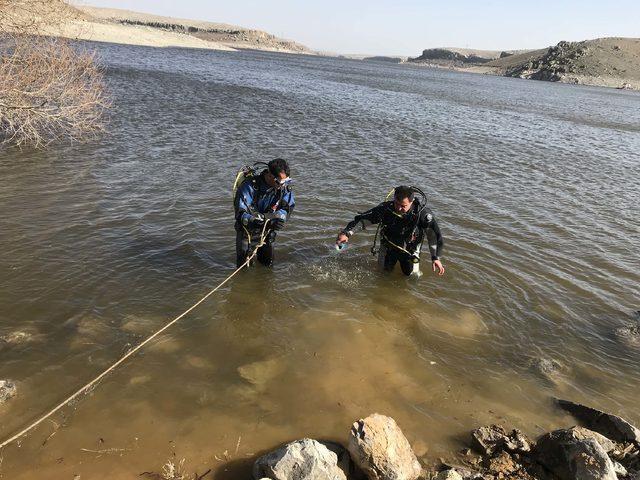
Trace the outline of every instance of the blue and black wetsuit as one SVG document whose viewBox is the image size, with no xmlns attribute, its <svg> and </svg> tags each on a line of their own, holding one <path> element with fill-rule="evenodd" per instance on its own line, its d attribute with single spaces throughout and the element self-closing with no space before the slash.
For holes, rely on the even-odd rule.
<svg viewBox="0 0 640 480">
<path fill-rule="evenodd" d="M 432 261 L 439 260 L 443 247 L 443 239 L 439 227 L 431 210 L 421 205 L 417 198 L 413 203 L 410 211 L 405 214 L 397 214 L 394 209 L 393 201 L 386 201 L 370 210 L 356 216 L 345 228 L 342 233 L 350 237 L 359 225 L 362 229 L 371 224 L 380 224 L 380 247 L 378 261 L 385 270 L 392 270 L 397 262 L 400 262 L 403 273 L 409 275 L 417 271 L 421 245 L 426 237 Z"/>
<path fill-rule="evenodd" d="M 259 262 L 270 267 L 273 262 L 273 246 L 276 236 L 276 231 L 282 228 L 292 213 L 295 205 L 294 194 L 287 185 L 279 189 L 270 187 L 263 178 L 266 171 L 261 174 L 246 180 L 238 189 L 234 200 L 236 239 L 236 252 L 237 266 L 243 265 L 250 251 L 251 245 L 258 242 L 263 228 L 263 223 L 255 220 L 257 214 L 269 214 L 272 218 L 267 228 L 266 244 L 258 249 L 257 256 Z"/>
</svg>

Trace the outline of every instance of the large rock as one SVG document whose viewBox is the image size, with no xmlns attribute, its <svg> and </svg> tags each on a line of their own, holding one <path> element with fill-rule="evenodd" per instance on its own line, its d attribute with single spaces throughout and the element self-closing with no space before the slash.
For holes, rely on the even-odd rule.
<svg viewBox="0 0 640 480">
<path fill-rule="evenodd" d="M 13 397 L 17 394 L 17 389 L 16 384 L 9 380 L 0 380 L 0 405 L 4 404 L 7 401 Z"/>
<path fill-rule="evenodd" d="M 612 440 L 620 442 L 633 442 L 640 445 L 640 430 L 625 420 L 620 417 L 569 401 L 557 399 L 557 403 L 561 408 L 570 413 L 577 419 L 584 423 L 587 428 L 599 433 Z"/>
<path fill-rule="evenodd" d="M 351 430 L 348 449 L 355 464 L 367 474 L 370 480 L 414 480 L 421 474 L 421 467 L 408 441 L 396 423 L 392 418 L 377 413 L 354 423 Z"/>
<path fill-rule="evenodd" d="M 478 428 L 472 432 L 472 443 L 475 449 L 485 455 L 492 455 L 497 452 L 503 450 L 516 453 L 528 453 L 531 449 L 531 442 L 521 431 L 514 429 L 511 433 L 507 433 L 503 427 L 498 425 L 491 425 Z"/>
<path fill-rule="evenodd" d="M 616 447 L 615 443 L 606 437 L 596 432 L 583 427 L 575 426 L 570 429 L 578 439 L 593 439 L 608 453 L 614 450 Z"/>
<path fill-rule="evenodd" d="M 346 474 L 338 465 L 338 455 L 316 440 L 308 439 L 302 439 L 290 443 L 279 449 L 261 457 L 255 462 L 253 469 L 253 475 L 255 479 L 268 478 L 274 480 L 346 480 Z"/>
<path fill-rule="evenodd" d="M 537 461 L 543 465 L 561 480 L 618 480 L 613 463 L 602 446 L 593 438 L 585 438 L 584 433 L 573 428 L 553 431 L 545 435 L 538 440 L 535 451 Z"/>
</svg>

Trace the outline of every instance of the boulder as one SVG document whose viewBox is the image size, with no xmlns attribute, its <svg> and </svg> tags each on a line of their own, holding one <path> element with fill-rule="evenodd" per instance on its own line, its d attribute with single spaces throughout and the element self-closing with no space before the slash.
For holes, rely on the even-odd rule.
<svg viewBox="0 0 640 480">
<path fill-rule="evenodd" d="M 593 439 L 608 453 L 614 450 L 616 447 L 615 443 L 606 437 L 596 432 L 583 427 L 576 426 L 569 429 L 573 431 L 576 438 L 583 439 Z"/>
<path fill-rule="evenodd" d="M 416 480 L 421 473 L 421 467 L 408 441 L 396 423 L 392 418 L 378 414 L 373 414 L 366 418 L 359 420 L 353 424 L 350 434 L 348 449 L 355 464 L 366 473 L 370 480 Z"/>
<path fill-rule="evenodd" d="M 568 412 L 585 425 L 589 429 L 599 433 L 612 440 L 620 442 L 633 442 L 640 445 L 640 430 L 625 420 L 620 417 L 569 401 L 558 399 L 556 401 L 560 408 Z"/>
<path fill-rule="evenodd" d="M 255 479 L 268 478 L 272 480 L 346 480 L 346 474 L 338 465 L 338 455 L 316 440 L 308 439 L 302 439 L 290 443 L 277 450 L 260 457 L 255 463 L 253 469 L 253 475 Z"/>
<path fill-rule="evenodd" d="M 5 402 L 14 397 L 17 393 L 17 388 L 14 382 L 7 380 L 0 380 L 0 405 L 4 404 Z"/>
<path fill-rule="evenodd" d="M 530 451 L 532 442 L 520 431 L 515 428 L 509 435 L 502 426 L 496 425 L 491 425 L 478 428 L 472 432 L 472 443 L 475 449 L 485 455 L 492 455 L 497 452 L 503 450 L 518 453 L 526 453 Z"/>
<path fill-rule="evenodd" d="M 561 429 L 549 433 L 543 436 L 538 440 L 535 451 L 536 460 L 561 480 L 618 480 L 613 463 L 605 451 L 594 438 L 584 438 L 582 433 L 572 429 Z"/>
</svg>

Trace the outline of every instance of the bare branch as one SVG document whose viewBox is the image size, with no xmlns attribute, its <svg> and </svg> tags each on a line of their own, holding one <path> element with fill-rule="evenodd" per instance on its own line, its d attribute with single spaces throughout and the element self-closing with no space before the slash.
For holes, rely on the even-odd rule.
<svg viewBox="0 0 640 480">
<path fill-rule="evenodd" d="M 0 144 L 27 145 L 43 147 L 56 140 L 77 140 L 104 131 L 102 120 L 104 112 L 110 105 L 104 93 L 103 75 L 95 61 L 94 54 L 72 46 L 68 40 L 50 38 L 40 35 L 44 27 L 68 20 L 74 11 L 60 0 L 0 0 Z"/>
</svg>

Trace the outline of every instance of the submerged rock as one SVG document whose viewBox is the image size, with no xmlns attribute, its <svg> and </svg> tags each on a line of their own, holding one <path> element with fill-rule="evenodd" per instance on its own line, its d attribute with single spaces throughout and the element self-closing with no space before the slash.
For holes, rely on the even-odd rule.
<svg viewBox="0 0 640 480">
<path fill-rule="evenodd" d="M 5 347 L 8 348 L 35 342 L 42 341 L 43 337 L 35 328 L 28 328 L 21 330 L 11 332 L 4 335 L 0 336 L 0 351 Z"/>
<path fill-rule="evenodd" d="M 263 391 L 269 383 L 282 373 L 285 369 L 285 365 L 281 358 L 273 358 L 255 362 L 238 367 L 238 373 L 243 379 L 250 383 L 259 391 Z"/>
<path fill-rule="evenodd" d="M 408 441 L 397 424 L 392 418 L 377 413 L 354 423 L 351 430 L 348 449 L 355 464 L 366 473 L 370 480 L 415 480 L 421 473 L 421 467 Z"/>
<path fill-rule="evenodd" d="M 618 480 L 613 463 L 602 446 L 592 438 L 585 438 L 574 429 L 562 429 L 548 433 L 539 439 L 536 446 L 536 460 L 543 465 L 561 480 Z"/>
<path fill-rule="evenodd" d="M 636 311 L 632 316 L 631 322 L 624 326 L 614 329 L 614 335 L 618 341 L 628 347 L 633 348 L 640 348 L 640 311 Z"/>
<path fill-rule="evenodd" d="M 7 380 L 0 380 L 0 405 L 5 403 L 12 398 L 16 396 L 17 392 L 17 388 L 14 382 Z"/>
<path fill-rule="evenodd" d="M 274 480 L 346 480 L 346 474 L 338 465 L 338 455 L 316 440 L 308 439 L 302 439 L 290 443 L 279 449 L 260 457 L 255 463 L 253 469 L 253 475 L 255 479 L 268 478 Z"/>
<path fill-rule="evenodd" d="M 12 345 L 24 343 L 28 342 L 32 339 L 33 335 L 27 332 L 19 331 L 15 331 L 0 337 L 0 342 Z"/>
<path fill-rule="evenodd" d="M 496 425 L 491 425 L 478 428 L 472 432 L 472 444 L 476 450 L 485 455 L 491 455 L 502 450 L 506 450 L 511 452 L 524 453 L 531 451 L 532 442 L 520 431 L 515 429 L 509 434 L 502 426 Z"/>
<path fill-rule="evenodd" d="M 529 361 L 529 369 L 538 376 L 547 382 L 554 385 L 558 384 L 561 379 L 564 367 L 561 363 L 553 359 L 545 358 L 531 358 Z"/>
<path fill-rule="evenodd" d="M 585 424 L 589 429 L 599 433 L 612 440 L 620 442 L 633 442 L 640 445 L 640 430 L 625 420 L 620 417 L 597 410 L 589 407 L 565 400 L 556 399 L 557 404 L 563 409 Z"/>
<path fill-rule="evenodd" d="M 640 325 L 630 325 L 628 326 L 620 327 L 615 329 L 614 334 L 618 341 L 627 346 L 633 348 L 640 348 Z"/>
</svg>

